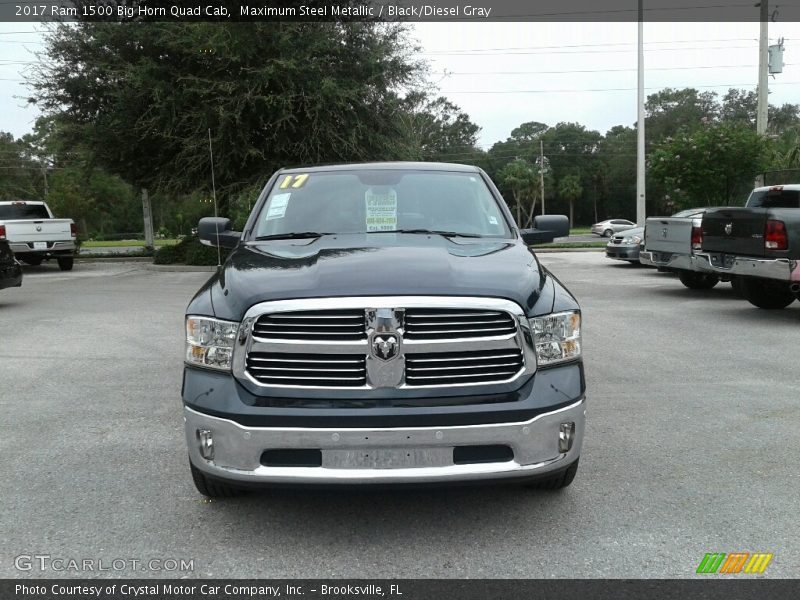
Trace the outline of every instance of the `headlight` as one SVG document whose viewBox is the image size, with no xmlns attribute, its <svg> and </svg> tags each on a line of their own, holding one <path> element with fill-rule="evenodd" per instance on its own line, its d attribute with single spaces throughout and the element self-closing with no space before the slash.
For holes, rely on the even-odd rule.
<svg viewBox="0 0 800 600">
<path fill-rule="evenodd" d="M 625 244 L 631 244 L 636 245 L 640 244 L 642 240 L 641 236 L 635 235 L 637 236 L 625 237 L 623 238 L 622 243 Z"/>
<path fill-rule="evenodd" d="M 237 334 L 239 323 L 215 319 L 207 317 L 190 317 L 186 317 L 186 363 L 222 370 L 230 370 L 233 347 Z"/>
<path fill-rule="evenodd" d="M 556 313 L 541 317 L 530 318 L 529 320 L 533 334 L 534 344 L 538 365 L 545 366 L 572 360 L 579 357 L 581 353 L 581 315 L 579 311 L 567 311 L 569 312 Z"/>
</svg>

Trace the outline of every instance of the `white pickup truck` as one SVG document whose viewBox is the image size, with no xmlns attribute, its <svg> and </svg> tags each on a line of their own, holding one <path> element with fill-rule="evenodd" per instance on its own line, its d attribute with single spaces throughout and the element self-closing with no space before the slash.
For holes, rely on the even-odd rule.
<svg viewBox="0 0 800 600">
<path fill-rule="evenodd" d="M 698 208 L 684 210 L 669 217 L 653 217 L 646 220 L 644 239 L 645 248 L 640 254 L 639 259 L 642 264 L 657 267 L 661 270 L 676 273 L 683 285 L 691 289 L 712 289 L 722 278 L 705 265 L 696 260 L 696 254 L 701 250 L 702 240 L 702 217 L 709 208 Z"/>
<path fill-rule="evenodd" d="M 39 201 L 2 201 L 0 205 L 0 234 L 4 235 L 17 259 L 31 265 L 39 265 L 45 259 L 55 258 L 61 270 L 68 271 L 72 269 L 76 245 L 76 226 L 71 219 L 56 219 L 46 203 Z"/>
</svg>

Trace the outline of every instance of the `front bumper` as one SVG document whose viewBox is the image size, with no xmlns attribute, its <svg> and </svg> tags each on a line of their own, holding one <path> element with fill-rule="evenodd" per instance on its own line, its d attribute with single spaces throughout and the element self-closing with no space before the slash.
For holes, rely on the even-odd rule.
<svg viewBox="0 0 800 600">
<path fill-rule="evenodd" d="M 191 463 L 212 478 L 247 484 L 351 484 L 431 483 L 524 478 L 545 474 L 568 467 L 579 457 L 585 429 L 586 401 L 582 398 L 576 402 L 553 411 L 539 414 L 523 422 L 456 426 L 359 428 L 248 427 L 227 419 L 211 416 L 184 406 L 185 428 Z M 351 456 L 356 463 L 362 464 L 369 451 L 395 451 L 400 450 L 430 450 L 436 461 L 425 466 L 398 466 L 394 467 L 354 466 L 341 461 L 341 456 Z M 456 446 L 505 445 L 513 450 L 513 458 L 499 462 L 455 463 L 451 450 Z M 261 463 L 264 450 L 321 450 L 321 466 L 267 466 Z M 562 423 L 575 423 L 573 442 L 568 452 L 559 450 L 559 431 Z M 213 437 L 213 459 L 203 458 L 198 437 L 198 430 L 210 431 Z"/>
<path fill-rule="evenodd" d="M 613 259 L 631 261 L 638 261 L 640 253 L 639 246 L 635 245 L 609 244 L 606 247 L 606 257 Z"/>
<path fill-rule="evenodd" d="M 724 275 L 754 277 L 778 280 L 788 282 L 800 282 L 800 261 L 784 258 L 765 259 L 726 255 L 708 252 L 695 255 L 700 269 Z"/>
</svg>

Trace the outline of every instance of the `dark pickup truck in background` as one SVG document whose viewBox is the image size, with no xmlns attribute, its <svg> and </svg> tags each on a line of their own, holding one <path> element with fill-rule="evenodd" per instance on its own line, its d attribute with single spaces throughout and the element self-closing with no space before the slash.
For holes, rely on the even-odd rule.
<svg viewBox="0 0 800 600">
<path fill-rule="evenodd" d="M 767 309 L 785 308 L 800 296 L 800 184 L 756 188 L 751 194 L 745 207 L 722 208 L 706 212 L 702 220 L 702 251 L 696 255 L 701 265 L 721 275 L 738 279 L 740 293 L 755 306 Z"/>
</svg>

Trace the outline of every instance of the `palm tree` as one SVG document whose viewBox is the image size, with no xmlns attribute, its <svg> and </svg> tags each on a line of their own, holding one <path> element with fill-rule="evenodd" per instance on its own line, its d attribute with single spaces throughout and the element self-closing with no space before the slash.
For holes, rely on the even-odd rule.
<svg viewBox="0 0 800 600">
<path fill-rule="evenodd" d="M 580 181 L 580 176 L 573 174 L 571 175 L 566 175 L 560 180 L 558 190 L 560 196 L 569 202 L 569 216 L 570 227 L 571 229 L 574 225 L 573 213 L 574 214 L 573 206 L 574 200 L 582 196 L 583 190 Z"/>
</svg>

